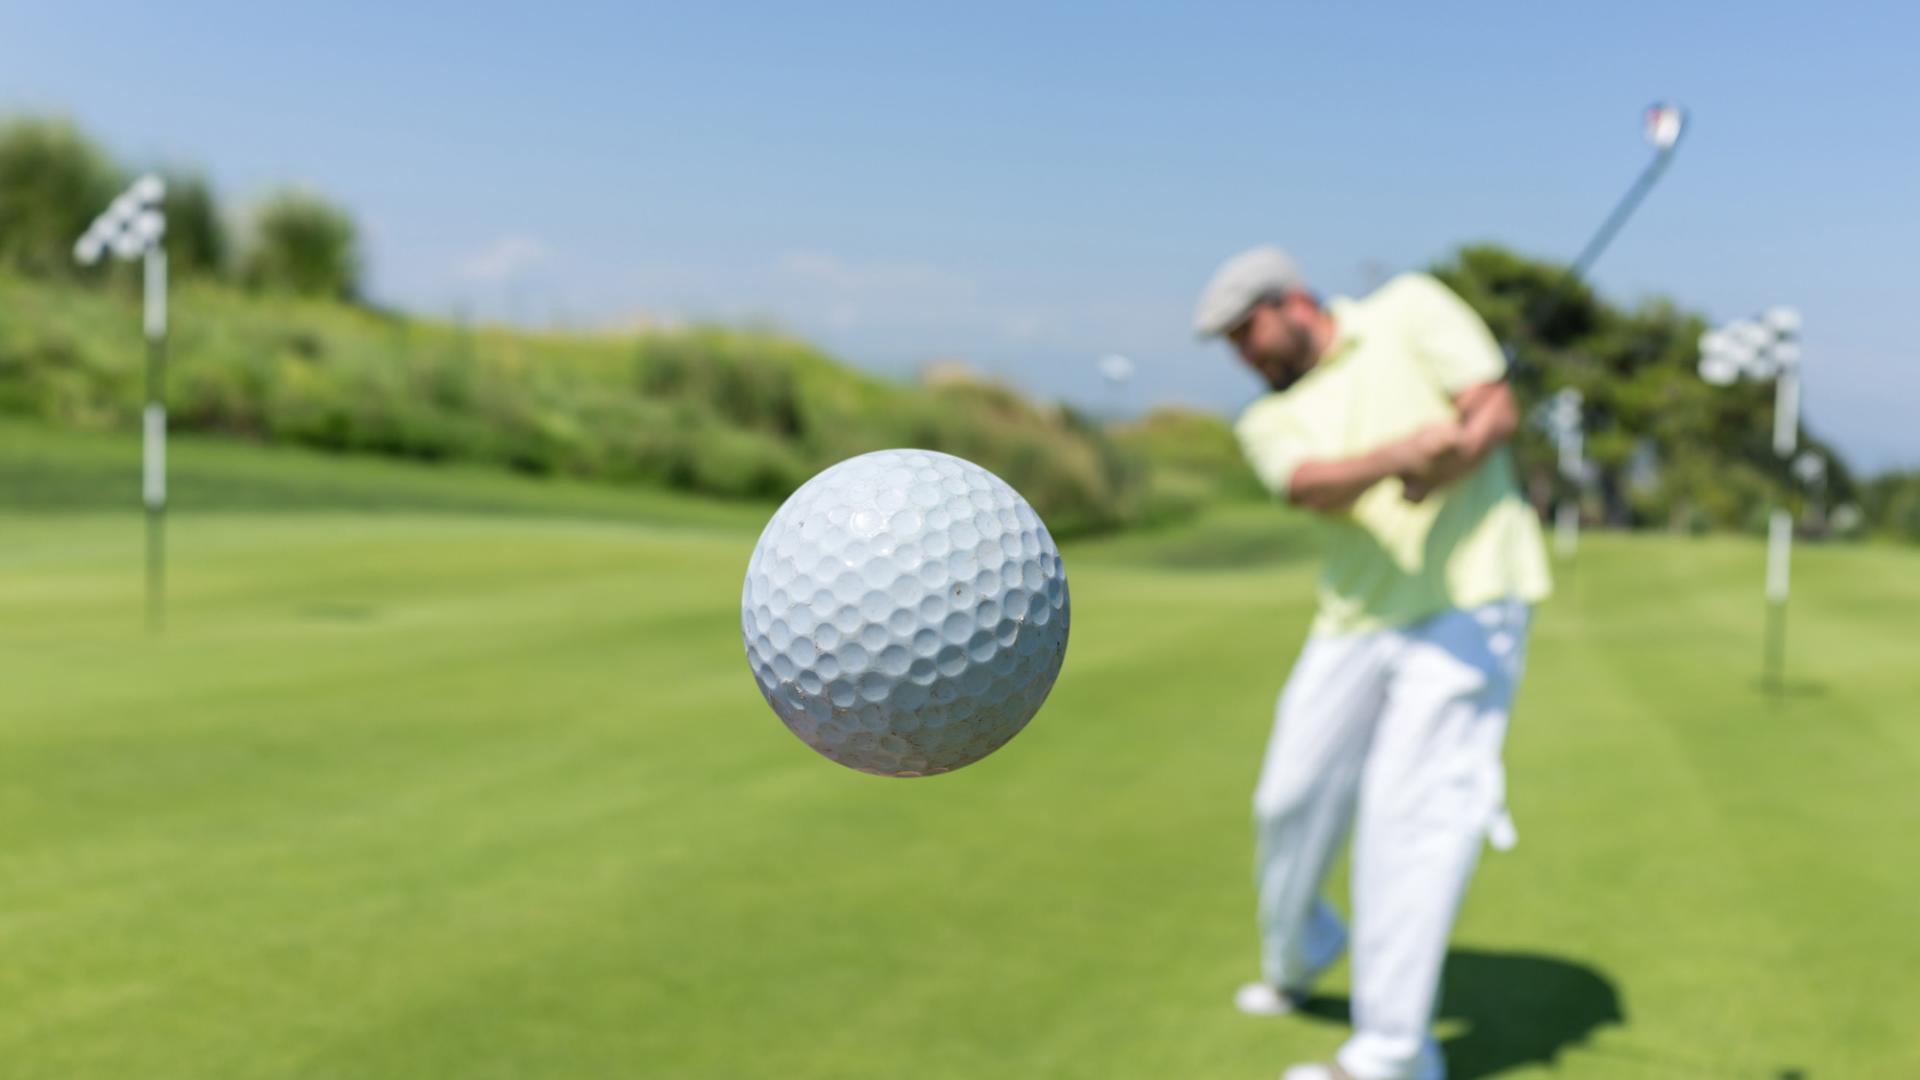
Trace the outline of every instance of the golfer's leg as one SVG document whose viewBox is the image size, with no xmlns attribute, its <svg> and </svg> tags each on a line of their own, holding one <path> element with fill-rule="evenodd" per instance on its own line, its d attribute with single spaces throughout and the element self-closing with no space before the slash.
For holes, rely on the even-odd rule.
<svg viewBox="0 0 1920 1080">
<path fill-rule="evenodd" d="M 1262 951 L 1262 978 L 1271 986 L 1304 990 L 1344 933 L 1338 917 L 1318 898 L 1321 885 L 1351 819 L 1353 803 L 1372 723 L 1381 705 L 1382 640 L 1377 634 L 1310 638 L 1282 693 L 1253 804 L 1256 838 L 1255 872 Z"/>
<path fill-rule="evenodd" d="M 1408 630 L 1388 683 L 1386 699 L 1361 787 L 1353 865 L 1355 936 L 1352 944 L 1354 1036 L 1340 1052 L 1341 1064 L 1359 1080 L 1401 1080 L 1439 1066 L 1430 1031 L 1449 934 L 1488 828 L 1501 809 L 1504 786 L 1499 763 L 1525 630 L 1526 609 L 1520 605 L 1452 612 Z"/>
</svg>

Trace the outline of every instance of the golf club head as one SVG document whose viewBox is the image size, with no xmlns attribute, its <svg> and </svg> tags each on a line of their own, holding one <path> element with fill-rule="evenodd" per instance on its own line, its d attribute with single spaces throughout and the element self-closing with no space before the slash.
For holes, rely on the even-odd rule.
<svg viewBox="0 0 1920 1080">
<path fill-rule="evenodd" d="M 1668 103 L 1657 103 L 1647 108 L 1644 119 L 1646 137 L 1654 148 L 1663 153 L 1671 151 L 1677 144 L 1685 129 L 1685 111 L 1678 106 Z"/>
</svg>

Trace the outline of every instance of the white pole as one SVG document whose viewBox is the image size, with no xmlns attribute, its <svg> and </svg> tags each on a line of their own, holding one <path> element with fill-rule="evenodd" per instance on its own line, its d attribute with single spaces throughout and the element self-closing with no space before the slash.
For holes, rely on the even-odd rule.
<svg viewBox="0 0 1920 1080">
<path fill-rule="evenodd" d="M 1564 499 L 1557 508 L 1555 533 L 1557 554 L 1564 559 L 1570 559 L 1576 554 L 1578 542 L 1579 509 L 1576 499 Z"/>
<path fill-rule="evenodd" d="M 155 241 L 145 254 L 144 328 L 147 341 L 147 399 L 143 411 L 143 499 L 146 509 L 147 526 L 148 628 L 156 632 L 164 628 L 164 521 L 166 505 L 166 414 L 164 398 L 165 345 L 167 325 L 167 261 L 164 247 Z"/>
<path fill-rule="evenodd" d="M 167 326 L 167 259 L 164 247 L 156 243 L 146 251 L 144 266 L 144 330 L 149 342 L 157 342 L 165 337 Z"/>
<path fill-rule="evenodd" d="M 1578 427 L 1570 426 L 1561 428 L 1558 440 L 1559 462 L 1563 480 L 1574 485 L 1574 494 L 1563 496 L 1556 510 L 1555 525 L 1556 553 L 1563 559 L 1571 559 L 1577 553 L 1579 522 L 1579 466 L 1582 453 L 1581 436 Z"/>
<path fill-rule="evenodd" d="M 164 406 L 157 403 L 148 403 L 143 410 L 143 502 L 149 511 L 159 512 L 164 509 L 166 498 L 165 448 L 166 424 Z"/>
<path fill-rule="evenodd" d="M 1764 663 L 1764 683 L 1769 691 L 1778 694 L 1784 689 L 1785 620 L 1787 605 L 1793 524 L 1790 513 L 1784 508 L 1775 508 L 1770 517 L 1767 575 L 1767 626 Z"/>
<path fill-rule="evenodd" d="M 1774 447 L 1778 456 L 1789 457 L 1794 453 L 1797 443 L 1797 431 L 1800 393 L 1796 366 L 1788 366 L 1781 371 L 1776 384 L 1776 397 L 1774 437 Z"/>
<path fill-rule="evenodd" d="M 1785 507 L 1776 507 L 1770 517 L 1766 590 L 1769 607 L 1767 654 L 1767 677 L 1771 688 L 1779 693 L 1783 684 L 1785 616 L 1789 590 L 1793 522 L 1791 514 Z M 1783 365 L 1777 378 L 1774 447 L 1777 454 L 1790 463 L 1796 446 L 1800 396 L 1797 363 Z"/>
<path fill-rule="evenodd" d="M 1766 588 L 1767 599 L 1774 604 L 1784 604 L 1788 597 L 1790 578 L 1790 561 L 1793 529 L 1791 514 L 1786 508 L 1775 508 L 1770 517 Z"/>
<path fill-rule="evenodd" d="M 166 416 L 164 400 L 156 378 L 150 387 L 143 417 L 143 493 L 145 505 L 154 512 L 164 510 L 166 499 Z M 157 358 L 166 333 L 167 315 L 167 264 L 165 250 L 156 244 L 145 255 L 144 332 L 152 355 Z"/>
</svg>

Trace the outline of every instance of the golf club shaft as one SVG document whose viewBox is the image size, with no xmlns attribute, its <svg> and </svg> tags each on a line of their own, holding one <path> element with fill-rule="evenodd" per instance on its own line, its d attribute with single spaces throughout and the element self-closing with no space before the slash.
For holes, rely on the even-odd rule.
<svg viewBox="0 0 1920 1080">
<path fill-rule="evenodd" d="M 1659 151 L 1609 214 L 1566 272 L 1575 281 L 1581 278 L 1603 252 L 1663 174 L 1672 158 L 1673 148 L 1669 147 Z"/>
<path fill-rule="evenodd" d="M 1567 292 L 1582 280 L 1663 174 L 1671 160 L 1675 147 L 1670 146 L 1660 150 L 1639 175 L 1633 184 L 1611 210 L 1599 228 L 1559 278 L 1543 303 L 1537 307 L 1522 329 L 1527 336 L 1531 336 L 1536 325 L 1552 315 Z"/>
</svg>

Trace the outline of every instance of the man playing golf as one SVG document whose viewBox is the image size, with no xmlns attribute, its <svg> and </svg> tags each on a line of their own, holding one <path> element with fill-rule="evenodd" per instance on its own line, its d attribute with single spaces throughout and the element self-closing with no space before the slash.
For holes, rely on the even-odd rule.
<svg viewBox="0 0 1920 1080">
<path fill-rule="evenodd" d="M 1237 436 L 1260 479 L 1274 493 L 1324 516 L 1332 535 L 1316 620 L 1282 694 L 1253 801 L 1262 979 L 1240 989 L 1235 1003 L 1251 1015 L 1278 1015 L 1295 1008 L 1347 944 L 1347 928 L 1319 893 L 1338 846 L 1352 826 L 1352 1035 L 1332 1063 L 1295 1066 L 1282 1080 L 1443 1080 L 1446 1065 L 1430 1032 L 1448 937 L 1484 838 L 1503 848 L 1514 840 L 1504 807 L 1503 741 L 1522 662 L 1530 609 L 1551 586 L 1536 516 L 1518 493 L 1506 444 L 1518 420 L 1501 353 L 1485 325 L 1458 297 L 1429 275 L 1402 274 L 1363 299 L 1319 303 L 1286 253 L 1264 246 L 1227 260 L 1207 286 L 1194 317 L 1199 335 L 1224 337 L 1273 390 L 1250 406 L 1237 423 Z"/>
</svg>

